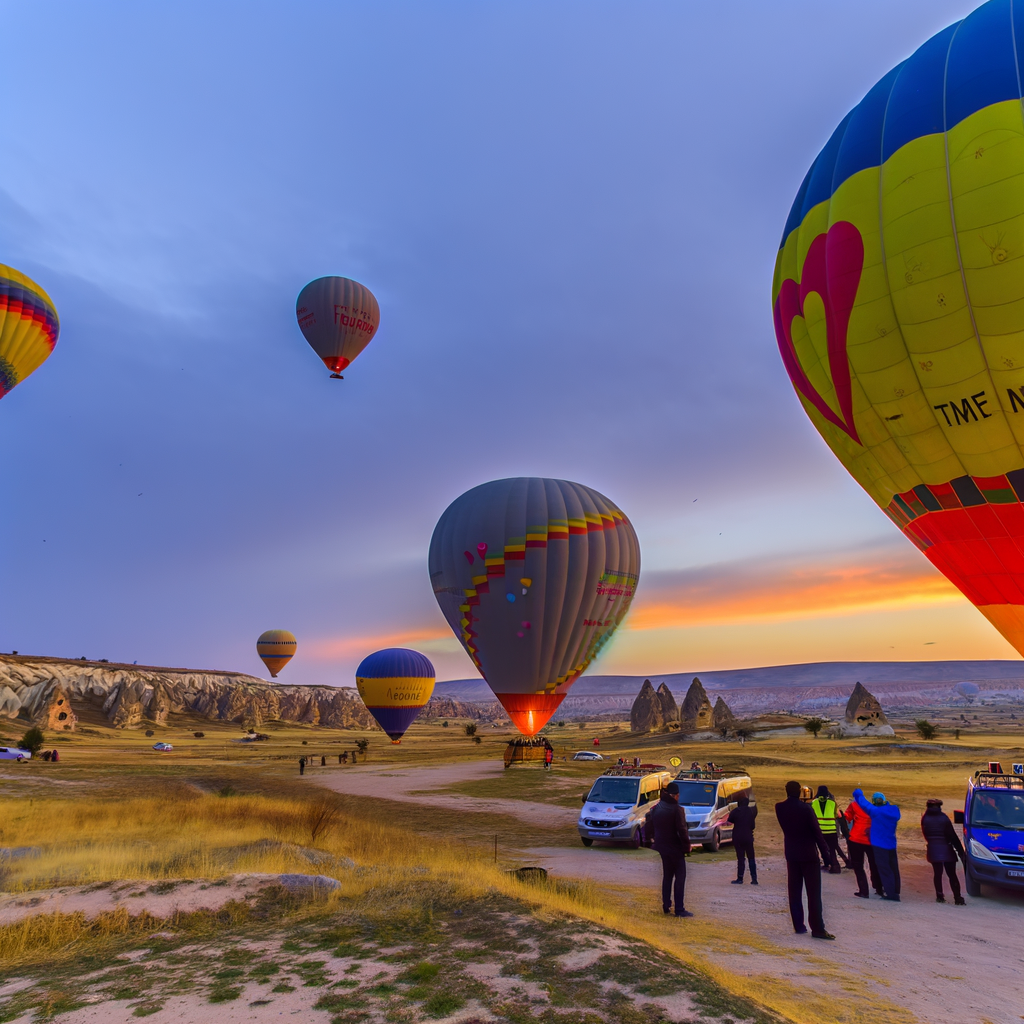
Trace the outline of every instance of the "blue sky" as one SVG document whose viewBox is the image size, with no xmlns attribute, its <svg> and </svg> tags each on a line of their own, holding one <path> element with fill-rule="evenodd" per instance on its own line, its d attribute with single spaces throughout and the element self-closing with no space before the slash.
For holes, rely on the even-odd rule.
<svg viewBox="0 0 1024 1024">
<path fill-rule="evenodd" d="M 0 403 L 4 587 L 0 591 L 0 650 L 260 672 L 253 641 L 265 627 L 291 628 L 301 640 L 289 681 L 346 684 L 362 655 L 392 642 L 422 648 L 446 678 L 473 672 L 433 603 L 424 562 L 433 525 L 450 500 L 480 481 L 508 475 L 564 476 L 600 489 L 628 513 L 640 535 L 644 570 L 633 618 L 594 671 L 654 672 L 834 658 L 1008 657 L 1012 649 L 934 573 L 844 472 L 803 415 L 777 355 L 770 314 L 771 274 L 782 226 L 805 169 L 842 116 L 888 68 L 974 5 L 954 2 L 603 3 L 62 3 L 2 4 L 8 39 L 0 78 L 9 116 L 0 161 L 0 259 L 35 278 L 54 298 L 63 326 L 53 358 Z M 350 275 L 373 289 L 383 310 L 380 332 L 341 382 L 330 380 L 294 325 L 294 298 L 306 280 L 326 274 Z"/>
</svg>

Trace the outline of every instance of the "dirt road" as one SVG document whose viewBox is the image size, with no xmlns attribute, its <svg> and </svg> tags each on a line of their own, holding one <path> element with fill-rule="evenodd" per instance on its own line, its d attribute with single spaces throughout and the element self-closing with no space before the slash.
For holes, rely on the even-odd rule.
<svg viewBox="0 0 1024 1024">
<path fill-rule="evenodd" d="M 917 857 L 902 860 L 903 900 L 900 904 L 854 898 L 856 883 L 851 872 L 823 876 L 825 925 L 838 936 L 834 943 L 793 934 L 787 903 L 785 864 L 776 854 L 759 860 L 759 887 L 732 885 L 733 863 L 703 861 L 699 852 L 688 861 L 687 909 L 757 934 L 788 953 L 785 957 L 749 953 L 715 953 L 722 965 L 742 975 L 774 974 L 792 983 L 823 989 L 822 958 L 838 969 L 850 984 L 835 988 L 836 999 L 846 999 L 859 978 L 872 991 L 908 1009 L 927 1024 L 1018 1024 L 1024 1017 L 1021 977 L 1024 961 L 1024 896 L 986 888 L 984 898 L 968 900 L 967 907 L 935 904 L 929 864 Z M 437 790 L 456 783 L 502 775 L 501 764 L 473 762 L 456 765 L 395 771 L 367 767 L 315 777 L 314 782 L 347 794 L 381 797 L 381 779 L 387 778 L 387 798 L 448 808 L 514 815 L 524 820 L 574 830 L 576 811 L 546 804 L 506 799 L 484 799 L 441 793 L 425 794 L 414 791 Z M 581 845 L 578 849 L 532 847 L 521 850 L 525 862 L 546 867 L 553 876 L 589 879 L 633 894 L 639 914 L 659 910 L 660 860 L 652 851 Z M 778 829 L 767 807 L 759 822 L 763 832 Z"/>
</svg>

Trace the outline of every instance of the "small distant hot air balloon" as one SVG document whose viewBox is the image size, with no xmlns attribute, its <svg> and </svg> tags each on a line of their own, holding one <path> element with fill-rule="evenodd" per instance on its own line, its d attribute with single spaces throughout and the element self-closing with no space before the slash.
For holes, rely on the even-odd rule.
<svg viewBox="0 0 1024 1024">
<path fill-rule="evenodd" d="M 290 661 L 297 649 L 297 642 L 295 636 L 287 630 L 268 630 L 261 634 L 257 641 L 257 652 L 271 674 L 272 678 L 276 678 L 281 669 Z"/>
<path fill-rule="evenodd" d="M 435 683 L 435 670 L 430 661 L 423 655 L 415 651 L 401 648 L 390 648 L 371 654 L 362 661 L 356 671 L 356 681 L 359 694 L 367 708 L 393 743 L 398 743 L 432 695 Z"/>
<path fill-rule="evenodd" d="M 641 557 L 636 535 L 626 516 L 599 492 L 579 484 L 554 479 L 518 478 L 488 482 L 466 492 L 449 506 L 436 525 L 430 545 L 429 572 L 435 596 L 447 621 L 518 729 L 532 736 L 551 718 L 573 683 L 592 662 L 627 613 L 638 581 Z"/>
<path fill-rule="evenodd" d="M 296 312 L 299 327 L 307 341 L 335 378 L 341 379 L 341 372 L 360 354 L 376 333 L 380 319 L 379 306 L 373 294 L 363 285 L 344 277 L 324 277 L 312 281 L 303 288 L 297 299 Z"/>
<path fill-rule="evenodd" d="M 48 295 L 28 277 L 10 267 L 0 264 L 0 399 L 18 383 L 37 369 L 50 355 L 57 341 L 59 330 L 59 320 L 53 304 Z"/>
</svg>

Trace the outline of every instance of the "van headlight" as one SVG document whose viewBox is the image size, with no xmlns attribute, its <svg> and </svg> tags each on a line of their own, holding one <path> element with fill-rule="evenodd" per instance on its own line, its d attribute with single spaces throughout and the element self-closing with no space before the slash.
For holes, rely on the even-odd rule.
<svg viewBox="0 0 1024 1024">
<path fill-rule="evenodd" d="M 974 858 L 985 861 L 999 863 L 997 856 L 973 838 L 969 840 L 969 852 Z"/>
</svg>

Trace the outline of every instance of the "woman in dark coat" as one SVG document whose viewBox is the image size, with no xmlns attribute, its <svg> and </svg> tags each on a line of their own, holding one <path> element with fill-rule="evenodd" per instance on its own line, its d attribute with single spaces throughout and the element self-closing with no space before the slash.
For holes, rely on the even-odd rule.
<svg viewBox="0 0 1024 1024">
<path fill-rule="evenodd" d="M 965 859 L 964 848 L 948 816 L 942 812 L 942 799 L 929 799 L 920 824 L 927 844 L 927 859 L 932 864 L 937 903 L 946 903 L 943 892 L 942 877 L 944 870 L 949 879 L 955 905 L 965 905 L 956 873 L 957 858 Z"/>
</svg>

